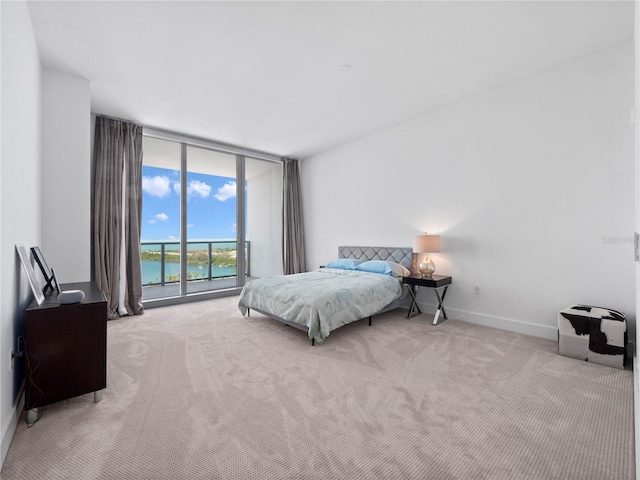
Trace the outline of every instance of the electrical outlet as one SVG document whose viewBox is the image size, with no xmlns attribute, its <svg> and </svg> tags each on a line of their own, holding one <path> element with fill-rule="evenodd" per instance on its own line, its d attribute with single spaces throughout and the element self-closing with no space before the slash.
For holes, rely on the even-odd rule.
<svg viewBox="0 0 640 480">
<path fill-rule="evenodd" d="M 10 355 L 9 370 L 10 372 L 13 370 L 14 354 L 14 350 L 15 349 L 11 348 Z"/>
<path fill-rule="evenodd" d="M 474 294 L 479 295 L 480 295 L 480 286 L 479 284 L 475 284 L 474 287 Z"/>
</svg>

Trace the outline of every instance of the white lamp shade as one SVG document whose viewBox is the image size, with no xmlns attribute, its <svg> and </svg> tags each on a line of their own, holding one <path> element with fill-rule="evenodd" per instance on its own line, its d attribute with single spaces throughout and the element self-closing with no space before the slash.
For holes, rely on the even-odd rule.
<svg viewBox="0 0 640 480">
<path fill-rule="evenodd" d="M 435 253 L 440 252 L 440 235 L 430 235 L 426 234 L 415 236 L 413 244 L 413 253 Z"/>
</svg>

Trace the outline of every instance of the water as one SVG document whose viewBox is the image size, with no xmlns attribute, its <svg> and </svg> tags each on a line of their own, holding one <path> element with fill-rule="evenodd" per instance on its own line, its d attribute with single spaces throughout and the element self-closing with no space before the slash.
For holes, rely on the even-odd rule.
<svg viewBox="0 0 640 480">
<path fill-rule="evenodd" d="M 141 261 L 142 273 L 142 285 L 155 284 L 159 284 L 161 280 L 161 263 L 158 261 Z M 188 279 L 194 279 L 199 278 L 204 279 L 208 278 L 208 270 L 206 266 L 202 267 L 195 265 L 187 265 L 187 271 Z M 165 281 L 178 281 L 180 273 L 180 263 L 168 263 L 165 263 Z M 236 267 L 219 267 L 214 265 L 212 268 L 212 277 L 236 276 Z M 176 278 L 169 278 L 174 275 Z"/>
<path fill-rule="evenodd" d="M 161 262 L 158 260 L 141 260 L 142 274 L 142 285 L 161 284 Z M 164 244 L 165 254 L 171 255 L 180 251 L 180 247 L 179 242 L 170 243 L 163 241 L 156 243 L 150 241 L 146 241 L 141 243 L 141 252 L 150 251 L 159 252 L 162 244 Z M 187 264 L 187 280 L 208 279 L 208 267 L 205 265 L 199 265 Z M 180 263 L 165 261 L 165 282 L 175 282 L 179 281 L 180 275 Z M 213 265 L 211 273 L 212 278 L 227 277 L 231 277 L 236 276 L 236 266 L 224 267 Z M 223 249 L 226 250 L 232 249 L 235 255 L 236 245 L 236 241 L 227 242 L 223 241 L 211 241 L 213 250 Z M 195 241 L 187 243 L 189 251 L 205 251 L 208 247 L 209 241 L 200 242 Z"/>
</svg>

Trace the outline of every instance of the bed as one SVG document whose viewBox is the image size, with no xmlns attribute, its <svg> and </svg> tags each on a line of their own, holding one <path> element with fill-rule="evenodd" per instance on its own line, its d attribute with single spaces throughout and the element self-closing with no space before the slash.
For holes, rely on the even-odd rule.
<svg viewBox="0 0 640 480">
<path fill-rule="evenodd" d="M 340 246 L 338 250 L 338 257 L 323 267 L 311 272 L 255 279 L 247 283 L 240 294 L 238 306 L 243 316 L 248 315 L 253 310 L 306 332 L 313 344 L 323 342 L 334 329 L 368 317 L 370 326 L 372 316 L 400 307 L 407 308 L 410 303 L 410 296 L 402 282 L 402 276 L 408 275 L 413 265 L 413 252 L 411 248 Z"/>
</svg>

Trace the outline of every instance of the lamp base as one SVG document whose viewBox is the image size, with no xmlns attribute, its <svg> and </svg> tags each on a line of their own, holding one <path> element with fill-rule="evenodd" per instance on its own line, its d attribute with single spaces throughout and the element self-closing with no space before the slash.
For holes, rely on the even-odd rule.
<svg viewBox="0 0 640 480">
<path fill-rule="evenodd" d="M 424 278 L 431 278 L 435 270 L 435 265 L 427 253 L 418 265 L 418 269 Z"/>
</svg>

